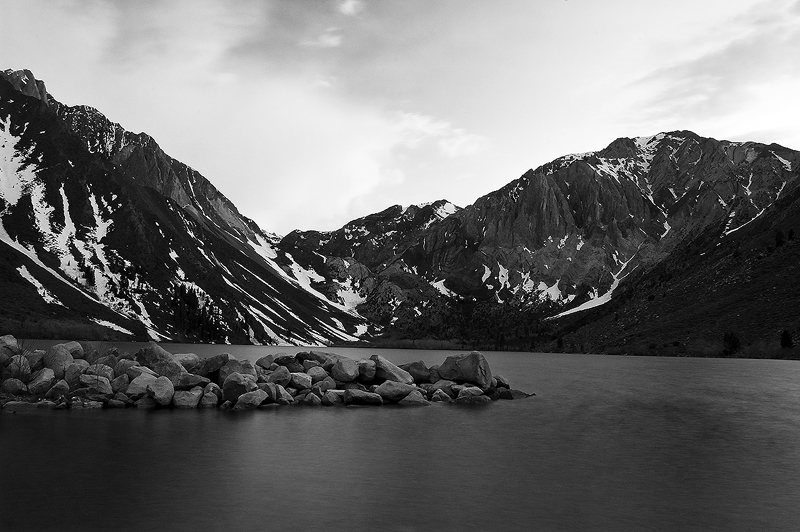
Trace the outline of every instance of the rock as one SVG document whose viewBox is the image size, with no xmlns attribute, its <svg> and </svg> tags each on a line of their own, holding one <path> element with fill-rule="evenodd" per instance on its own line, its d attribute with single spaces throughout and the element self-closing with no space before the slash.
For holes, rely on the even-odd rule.
<svg viewBox="0 0 800 532">
<path fill-rule="evenodd" d="M 419 361 L 398 366 L 409 373 L 415 383 L 426 383 L 430 382 L 430 370 L 423 361 Z"/>
<path fill-rule="evenodd" d="M 439 364 L 434 364 L 429 369 L 429 373 L 428 382 L 433 383 L 437 382 L 437 381 L 442 379 L 442 378 L 439 372 Z"/>
<path fill-rule="evenodd" d="M 251 375 L 249 379 L 246 375 L 235 372 L 227 376 L 222 387 L 224 401 L 229 401 L 233 404 L 235 404 L 240 396 L 248 392 L 254 391 L 257 387 L 255 380 Z"/>
<path fill-rule="evenodd" d="M 23 413 L 27 412 L 34 411 L 38 408 L 38 404 L 22 401 L 9 401 L 3 405 L 3 410 L 7 412 L 19 413 Z"/>
<path fill-rule="evenodd" d="M 320 397 L 322 397 L 328 390 L 336 389 L 336 384 L 334 380 L 330 377 L 326 377 L 326 378 L 312 385 L 312 392 Z"/>
<path fill-rule="evenodd" d="M 49 391 L 52 386 L 56 382 L 55 375 L 52 369 L 48 368 L 43 368 L 33 375 L 31 380 L 27 386 L 29 394 L 36 395 L 42 395 Z"/>
<path fill-rule="evenodd" d="M 321 398 L 313 393 L 308 393 L 303 400 L 304 405 L 314 406 L 318 406 L 322 404 Z"/>
<path fill-rule="evenodd" d="M 79 342 L 75 341 L 72 341 L 61 344 L 74 359 L 83 359 L 85 354 L 84 348 Z"/>
<path fill-rule="evenodd" d="M 44 358 L 45 350 L 36 350 L 23 353 L 23 356 L 28 360 L 32 373 L 44 368 Z"/>
<path fill-rule="evenodd" d="M 147 385 L 147 393 L 152 397 L 162 406 L 166 406 L 171 403 L 174 395 L 174 387 L 169 377 L 165 376 L 159 376 L 159 377 Z"/>
<path fill-rule="evenodd" d="M 283 354 L 275 357 L 274 362 L 281 366 L 286 367 L 290 373 L 303 372 L 304 370 L 302 363 L 298 361 L 294 355 Z"/>
<path fill-rule="evenodd" d="M 90 375 L 84 374 L 80 376 L 80 383 L 84 386 L 88 388 L 90 392 L 104 395 L 113 396 L 114 392 L 109 381 L 106 377 L 98 375 Z"/>
<path fill-rule="evenodd" d="M 198 405 L 199 408 L 215 408 L 218 406 L 219 400 L 218 396 L 212 392 L 204 392 Z"/>
<path fill-rule="evenodd" d="M 354 389 L 362 391 L 368 391 L 365 385 L 355 382 L 342 383 L 336 382 L 336 388 L 345 390 L 350 389 Z"/>
<path fill-rule="evenodd" d="M 215 383 L 211 382 L 204 387 L 204 393 L 212 393 L 217 396 L 218 400 L 222 400 L 223 394 L 222 389 Z"/>
<path fill-rule="evenodd" d="M 330 358 L 328 354 L 322 352 L 314 351 L 307 352 L 300 352 L 295 355 L 296 360 L 302 363 L 307 360 L 311 360 L 316 362 L 323 366 L 328 362 Z"/>
<path fill-rule="evenodd" d="M 256 360 L 256 366 L 261 367 L 268 370 L 275 359 L 275 355 L 268 354 Z"/>
<path fill-rule="evenodd" d="M 283 386 L 276 384 L 277 403 L 283 405 L 288 405 L 294 402 L 293 398 Z"/>
<path fill-rule="evenodd" d="M 491 398 L 485 395 L 477 395 L 479 396 L 471 395 L 468 395 L 457 398 L 455 401 L 456 404 L 477 404 L 492 403 Z"/>
<path fill-rule="evenodd" d="M 138 408 L 143 409 L 154 409 L 158 407 L 158 403 L 152 396 L 146 395 L 135 401 L 134 405 Z"/>
<path fill-rule="evenodd" d="M 250 410 L 255 409 L 268 398 L 268 394 L 264 391 L 260 389 L 256 389 L 240 395 L 235 403 L 234 410 Z"/>
<path fill-rule="evenodd" d="M 271 374 L 267 377 L 267 382 L 271 382 L 283 386 L 287 386 L 291 380 L 291 374 L 287 368 L 283 366 L 281 366 Z"/>
<path fill-rule="evenodd" d="M 70 401 L 69 405 L 71 409 L 98 409 L 103 407 L 103 402 L 96 400 L 89 399 L 83 398 L 74 398 Z"/>
<path fill-rule="evenodd" d="M 183 366 L 188 372 L 192 372 L 195 367 L 200 363 L 200 358 L 197 354 L 193 353 L 181 353 L 179 354 L 173 354 L 173 359 Z"/>
<path fill-rule="evenodd" d="M 179 376 L 177 382 L 173 384 L 176 390 L 190 390 L 197 386 L 203 388 L 210 383 L 210 379 L 191 373 L 186 373 Z"/>
<path fill-rule="evenodd" d="M 219 409 L 224 410 L 228 410 L 232 408 L 233 407 L 233 403 L 230 401 L 224 401 L 219 407 Z"/>
<path fill-rule="evenodd" d="M 345 405 L 365 405 L 382 406 L 383 401 L 380 395 L 376 393 L 372 393 L 355 389 L 347 389 L 344 393 L 343 401 Z"/>
<path fill-rule="evenodd" d="M 27 394 L 28 390 L 27 386 L 21 380 L 12 377 L 7 379 L 3 381 L 0 387 L 0 391 L 4 393 L 15 395 L 22 395 Z"/>
<path fill-rule="evenodd" d="M 128 405 L 126 403 L 120 400 L 116 399 L 111 399 L 105 404 L 109 408 L 124 408 Z"/>
<path fill-rule="evenodd" d="M 118 361 L 117 357 L 111 354 L 107 354 L 100 357 L 93 364 L 100 364 L 108 366 L 113 369 L 117 365 Z"/>
<path fill-rule="evenodd" d="M 521 399 L 526 398 L 532 395 L 519 390 L 511 389 L 499 389 L 499 398 L 505 400 L 510 400 Z"/>
<path fill-rule="evenodd" d="M 22 355 L 15 355 L 11 357 L 10 361 L 6 367 L 4 372 L 5 378 L 11 378 L 19 380 L 25 383 L 30 381 L 32 374 L 30 364 L 27 358 Z"/>
<path fill-rule="evenodd" d="M 217 380 L 219 370 L 230 360 L 230 355 L 226 353 L 222 353 L 211 357 L 200 359 L 199 363 L 194 367 L 192 373 L 208 378 L 213 381 Z"/>
<path fill-rule="evenodd" d="M 457 394 L 453 391 L 452 387 L 456 384 L 454 382 L 449 380 L 442 379 L 433 384 L 433 390 L 443 390 L 450 398 L 455 398 Z"/>
<path fill-rule="evenodd" d="M 0 337 L 0 355 L 5 355 L 9 358 L 15 355 L 20 353 L 21 350 L 16 339 L 13 335 L 4 335 Z"/>
<path fill-rule="evenodd" d="M 159 376 L 156 372 L 149 368 L 145 366 L 139 365 L 138 363 L 134 366 L 129 367 L 126 371 L 126 373 L 131 381 L 143 374 L 149 375 L 155 378 Z"/>
<path fill-rule="evenodd" d="M 448 356 L 440 366 L 438 370 L 443 379 L 452 380 L 458 382 L 465 382 L 474 384 L 485 390 L 491 386 L 492 378 L 492 373 L 488 363 L 482 354 L 474 351 L 468 354 L 456 355 Z"/>
<path fill-rule="evenodd" d="M 139 363 L 133 360 L 123 359 L 118 361 L 114 368 L 114 376 L 118 377 L 124 374 L 127 374 L 129 368 L 140 365 Z M 132 377 L 129 374 L 128 376 L 131 381 L 135 376 Z"/>
<path fill-rule="evenodd" d="M 165 350 L 155 342 L 151 341 L 148 347 L 142 349 L 137 352 L 134 359 L 141 364 L 151 368 L 157 375 L 167 377 L 173 384 L 178 381 L 181 375 L 187 372 L 185 368 L 178 362 L 174 359 L 173 355 Z"/>
<path fill-rule="evenodd" d="M 373 355 L 369 358 L 374 361 L 376 365 L 376 378 L 398 382 L 406 384 L 413 384 L 413 379 L 407 371 L 401 369 L 380 355 Z"/>
<path fill-rule="evenodd" d="M 250 361 L 240 361 L 230 358 L 227 363 L 220 368 L 217 383 L 221 385 L 224 383 L 228 376 L 234 373 L 238 373 L 244 375 L 251 375 L 257 382 L 258 375 L 254 367 Z"/>
<path fill-rule="evenodd" d="M 460 389 L 456 398 L 460 398 L 468 396 L 476 396 L 483 395 L 483 390 L 482 390 L 476 386 L 466 386 Z"/>
<path fill-rule="evenodd" d="M 449 403 L 452 399 L 446 392 L 441 389 L 436 389 L 431 398 L 431 402 L 442 402 Z"/>
<path fill-rule="evenodd" d="M 125 393 L 132 399 L 136 400 L 148 394 L 147 389 L 149 384 L 155 381 L 157 377 L 146 373 L 142 373 L 137 377 L 131 380 Z"/>
<path fill-rule="evenodd" d="M 187 409 L 196 408 L 204 394 L 203 390 L 200 386 L 196 386 L 189 390 L 181 390 L 175 391 L 172 400 L 173 403 L 176 408 L 183 408 Z M 215 395 L 214 406 L 216 406 L 216 397 Z"/>
<path fill-rule="evenodd" d="M 398 402 L 411 393 L 418 390 L 415 386 L 387 380 L 376 388 L 374 392 L 382 397 L 384 401 L 393 402 Z"/>
<path fill-rule="evenodd" d="M 57 381 L 45 394 L 46 399 L 59 399 L 64 396 L 69 392 L 70 386 L 64 379 Z"/>
<path fill-rule="evenodd" d="M 111 382 L 111 387 L 115 394 L 120 392 L 125 393 L 129 385 L 130 381 L 129 377 L 125 373 L 115 378 Z"/>
<path fill-rule="evenodd" d="M 327 390 L 323 395 L 321 399 L 321 403 L 326 406 L 334 406 L 343 404 L 343 394 L 338 393 L 332 390 Z"/>
<path fill-rule="evenodd" d="M 510 389 L 510 384 L 508 380 L 504 377 L 498 374 L 499 375 L 493 375 L 496 380 L 495 388 L 501 388 Z"/>
<path fill-rule="evenodd" d="M 259 389 L 263 390 L 267 393 L 268 397 L 264 404 L 272 403 L 276 402 L 277 396 L 277 391 L 275 383 L 258 383 L 257 385 Z"/>
<path fill-rule="evenodd" d="M 318 362 L 313 360 L 302 360 L 302 366 L 307 374 L 309 370 L 314 367 L 320 367 L 321 369 L 322 365 Z"/>
<path fill-rule="evenodd" d="M 360 374 L 357 362 L 348 358 L 339 358 L 331 369 L 330 374 L 334 379 L 343 382 L 348 382 L 356 380 Z"/>
<path fill-rule="evenodd" d="M 89 375 L 97 375 L 102 376 L 106 378 L 110 381 L 114 379 L 115 374 L 113 369 L 114 368 L 104 364 L 98 363 L 91 365 L 85 370 L 84 374 Z"/>
<path fill-rule="evenodd" d="M 124 393 L 119 392 L 114 395 L 113 400 L 119 401 L 129 406 L 133 405 L 135 403 Z"/>
<path fill-rule="evenodd" d="M 290 373 L 291 377 L 290 386 L 291 386 L 299 390 L 303 390 L 310 389 L 312 384 L 312 380 L 310 376 L 305 373 L 299 372 Z"/>
<path fill-rule="evenodd" d="M 404 406 L 427 406 L 431 404 L 427 401 L 419 390 L 415 390 L 407 395 L 407 396 L 398 402 L 399 405 Z"/>
<path fill-rule="evenodd" d="M 76 363 L 71 363 L 66 369 L 63 379 L 67 382 L 70 387 L 74 389 L 80 385 L 80 376 L 84 374 L 85 370 L 89 367 L 82 364 Z"/>
<path fill-rule="evenodd" d="M 358 361 L 359 373 L 359 379 L 363 382 L 369 383 L 375 379 L 376 370 L 376 366 L 375 361 L 368 359 L 363 359 Z"/>
<path fill-rule="evenodd" d="M 321 381 L 325 379 L 329 376 L 327 372 L 320 366 L 313 366 L 307 369 L 307 373 L 311 379 L 312 383 L 316 383 Z M 317 363 L 312 361 L 306 361 L 310 362 Z"/>
</svg>

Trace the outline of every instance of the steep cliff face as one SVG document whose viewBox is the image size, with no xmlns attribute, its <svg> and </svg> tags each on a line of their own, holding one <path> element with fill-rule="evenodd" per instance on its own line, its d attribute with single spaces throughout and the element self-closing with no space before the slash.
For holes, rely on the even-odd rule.
<svg viewBox="0 0 800 532">
<path fill-rule="evenodd" d="M 273 247 L 278 238 L 262 231 L 246 218 L 200 174 L 165 154 L 150 136 L 130 133 L 89 107 L 66 107 L 46 95 L 43 84 L 32 83 L 30 73 L 5 73 L 0 76 L 0 201 L 0 238 L 5 276 L 2 292 L 16 295 L 24 305 L 2 317 L 8 322 L 30 317 L 29 322 L 58 321 L 118 335 L 181 340 L 318 344 L 351 339 L 367 331 L 367 323 L 351 309 L 307 288 L 308 272 Z"/>
</svg>

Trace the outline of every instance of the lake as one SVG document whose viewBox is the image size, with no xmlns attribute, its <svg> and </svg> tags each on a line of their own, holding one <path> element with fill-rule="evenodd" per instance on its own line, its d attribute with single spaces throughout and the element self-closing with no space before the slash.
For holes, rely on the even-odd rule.
<svg viewBox="0 0 800 532">
<path fill-rule="evenodd" d="M 66 531 L 221 530 L 441 531 L 472 530 L 654 530 L 707 531 L 800 530 L 800 365 L 796 361 L 672 358 L 485 352 L 493 371 L 507 377 L 515 388 L 537 393 L 537 397 L 478 406 L 433 405 L 421 408 L 362 408 L 290 407 L 252 411 L 141 411 L 135 410 L 53 411 L 0 416 L 0 530 Z M 207 354 L 226 352 L 252 361 L 269 352 L 297 352 L 298 348 L 218 346 L 165 346 L 169 351 Z M 439 364 L 451 351 L 379 350 L 396 364 L 417 360 Z M 379 351 L 366 349 L 332 349 L 359 359 Z"/>
</svg>

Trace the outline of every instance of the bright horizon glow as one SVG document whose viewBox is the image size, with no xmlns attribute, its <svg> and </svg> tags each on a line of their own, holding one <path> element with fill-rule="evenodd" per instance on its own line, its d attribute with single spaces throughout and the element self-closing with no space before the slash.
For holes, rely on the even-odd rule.
<svg viewBox="0 0 800 532">
<path fill-rule="evenodd" d="M 89 104 L 128 130 L 150 134 L 169 155 L 198 170 L 262 229 L 284 235 L 293 229 L 334 230 L 352 219 L 390 207 L 446 199 L 462 207 L 517 178 L 525 172 L 565 154 L 600 150 L 618 137 L 648 136 L 662 131 L 687 130 L 716 139 L 749 140 L 800 148 L 800 106 L 792 104 L 800 90 L 800 0 L 727 0 L 655 2 L 636 0 L 509 0 L 503 3 L 411 0 L 391 1 L 184 0 L 140 2 L 105 0 L 8 0 L 0 3 L 0 69 L 30 69 L 56 99 L 68 105 Z"/>
</svg>

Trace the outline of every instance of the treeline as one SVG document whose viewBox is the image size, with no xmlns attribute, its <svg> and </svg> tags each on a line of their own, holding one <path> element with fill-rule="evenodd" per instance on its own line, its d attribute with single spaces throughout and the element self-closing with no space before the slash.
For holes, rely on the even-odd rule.
<svg viewBox="0 0 800 532">
<path fill-rule="evenodd" d="M 180 335 L 186 340 L 205 342 L 220 342 L 225 340 L 224 332 L 221 322 L 221 311 L 214 305 L 209 296 L 198 287 L 185 283 L 180 283 L 174 289 L 170 304 L 173 316 L 173 321 Z"/>
<path fill-rule="evenodd" d="M 510 349 L 521 350 L 535 350 L 537 344 L 549 343 L 555 338 L 556 328 L 544 318 L 558 312 L 561 306 L 549 300 L 541 301 L 534 297 L 527 300 L 510 300 L 506 302 L 462 300 L 444 297 L 418 309 L 419 315 L 397 319 L 394 324 L 384 329 L 383 340 L 412 340 L 446 341 L 464 348 L 498 350 Z"/>
</svg>

